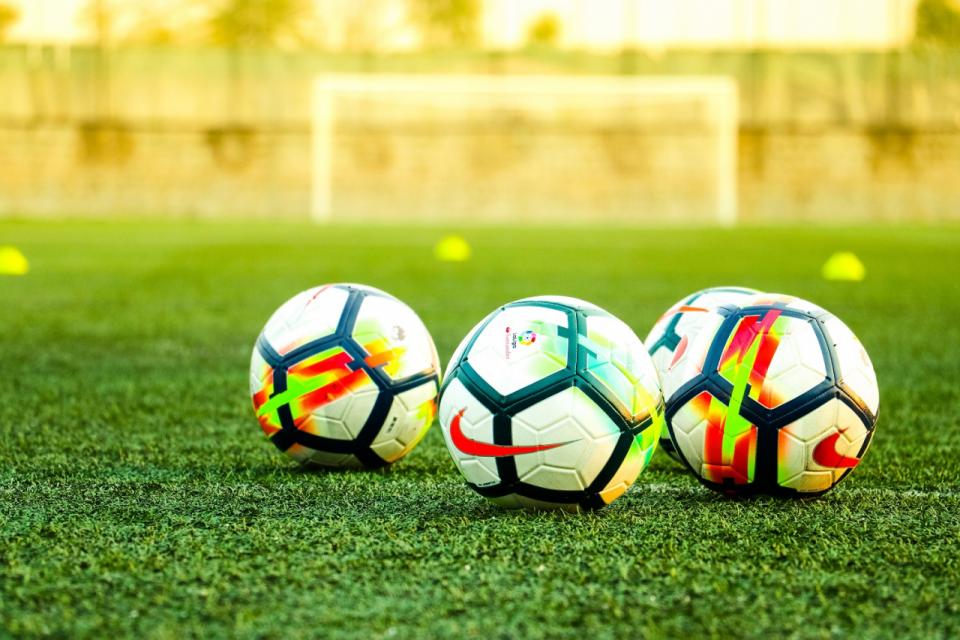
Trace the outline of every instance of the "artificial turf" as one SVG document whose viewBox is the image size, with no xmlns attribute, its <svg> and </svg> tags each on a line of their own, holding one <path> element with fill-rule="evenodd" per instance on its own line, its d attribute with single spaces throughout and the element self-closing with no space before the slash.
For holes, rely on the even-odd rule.
<svg viewBox="0 0 960 640">
<path fill-rule="evenodd" d="M 467 263 L 436 263 L 430 251 L 443 228 L 136 222 L 7 222 L 0 223 L 0 244 L 16 244 L 32 262 L 25 277 L 0 277 L 0 380 L 0 636 L 289 637 L 949 637 L 960 636 L 960 392 L 960 229 L 953 227 L 674 229 L 553 229 L 516 226 L 464 229 L 475 256 Z M 432 330 L 444 361 L 470 326 L 503 301 L 550 292 L 589 299 L 625 319 L 642 335 L 665 308 L 685 293 L 710 285 L 736 284 L 800 295 L 832 310 L 858 333 L 874 360 L 882 395 L 877 437 L 860 467 L 834 491 L 815 501 L 730 500 L 711 493 L 660 452 L 630 491 L 604 511 L 579 515 L 501 511 L 467 488 L 449 458 L 437 427 L 411 455 L 384 472 L 304 472 L 262 437 L 246 393 L 251 345 L 272 309 L 301 288 L 333 281 L 363 282 L 388 290 L 413 306 Z M 857 251 L 869 270 L 863 283 L 826 282 L 818 270 L 829 254 L 840 249 Z"/>
</svg>

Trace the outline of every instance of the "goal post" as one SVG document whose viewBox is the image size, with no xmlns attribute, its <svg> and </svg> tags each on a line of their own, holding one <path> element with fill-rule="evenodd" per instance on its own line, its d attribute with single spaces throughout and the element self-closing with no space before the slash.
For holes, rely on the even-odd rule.
<svg viewBox="0 0 960 640">
<path fill-rule="evenodd" d="M 312 122 L 312 218 L 317 221 L 398 216 L 431 220 L 581 220 L 634 222 L 711 222 L 729 226 L 737 221 L 738 90 L 734 78 L 725 76 L 534 76 L 333 74 L 315 79 Z"/>
</svg>

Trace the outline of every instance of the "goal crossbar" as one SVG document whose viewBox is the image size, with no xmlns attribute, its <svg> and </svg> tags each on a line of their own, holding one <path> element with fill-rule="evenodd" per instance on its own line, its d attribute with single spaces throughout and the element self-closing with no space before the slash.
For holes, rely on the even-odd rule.
<svg viewBox="0 0 960 640">
<path fill-rule="evenodd" d="M 713 150 L 715 166 L 716 218 L 718 223 L 728 226 L 737 222 L 738 89 L 735 79 L 729 76 L 520 76 L 379 74 L 333 74 L 317 77 L 313 89 L 312 163 L 313 175 L 311 214 L 315 221 L 329 220 L 332 216 L 334 133 L 336 113 L 335 101 L 338 96 L 412 96 L 416 95 L 497 96 L 531 96 L 591 99 L 601 97 L 650 97 L 658 100 L 704 98 L 713 103 L 712 118 L 716 127 L 716 139 Z"/>
</svg>

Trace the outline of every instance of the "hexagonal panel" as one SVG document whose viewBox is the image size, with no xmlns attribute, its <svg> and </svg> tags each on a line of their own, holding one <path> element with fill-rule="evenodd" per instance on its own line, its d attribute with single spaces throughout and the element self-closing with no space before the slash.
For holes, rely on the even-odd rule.
<svg viewBox="0 0 960 640">
<path fill-rule="evenodd" d="M 302 430 L 319 436 L 347 440 L 351 440 L 356 438 L 368 419 L 379 395 L 379 390 L 371 384 L 338 399 L 317 408 L 311 412 L 309 419 L 302 424 L 298 421 L 297 426 Z"/>
<path fill-rule="evenodd" d="M 699 469 L 703 461 L 703 442 L 707 422 L 706 418 L 693 402 L 688 402 L 677 411 L 671 420 L 671 424 L 673 428 L 673 439 L 676 447 L 686 461 L 695 469 Z"/>
<path fill-rule="evenodd" d="M 736 484 L 748 484 L 754 480 L 756 453 L 757 428 L 737 413 L 731 412 L 728 406 L 708 392 L 703 391 L 689 401 L 674 414 L 671 424 L 674 429 L 674 439 L 682 456 L 702 478 L 715 483 L 730 481 Z"/>
<path fill-rule="evenodd" d="M 517 471 L 521 478 L 530 477 L 546 479 L 553 476 L 534 473 L 541 467 L 573 470 L 577 475 L 579 484 L 584 487 L 590 484 L 607 462 L 615 447 L 620 434 L 619 427 L 579 388 L 571 387 L 559 392 L 516 414 L 511 423 L 514 446 L 560 445 L 545 450 L 514 456 Z M 571 480 L 554 474 L 559 485 L 537 484 L 545 488 L 558 489 L 572 487 Z"/>
<path fill-rule="evenodd" d="M 783 315 L 781 310 L 773 308 L 750 313 L 740 317 L 728 336 L 717 367 L 718 371 L 733 387 L 732 394 L 736 397 L 748 393 L 751 398 L 768 408 L 775 408 L 824 382 L 827 374 L 821 347 L 812 320 Z"/>
<path fill-rule="evenodd" d="M 622 411 L 636 420 L 641 420 L 654 413 L 662 403 L 662 397 L 659 378 L 652 361 L 643 344 L 630 328 L 617 318 L 607 315 L 597 315 L 586 318 L 586 335 L 578 336 L 579 344 L 586 350 L 586 366 L 584 373 L 598 388 L 605 389 Z"/>
<path fill-rule="evenodd" d="M 704 314 L 695 328 L 691 328 L 689 333 L 684 334 L 682 341 L 665 368 L 660 370 L 660 376 L 664 397 L 669 401 L 677 390 L 694 378 L 702 373 L 705 359 L 721 325 L 725 318 L 714 310 Z"/>
<path fill-rule="evenodd" d="M 569 329 L 567 313 L 556 309 L 537 306 L 519 306 L 503 309 L 482 329 L 466 356 L 467 361 L 482 379 L 500 394 L 508 395 L 535 383 L 567 367 L 568 341 L 565 335 Z"/>
<path fill-rule="evenodd" d="M 803 319 L 788 318 L 783 327 L 779 341 L 759 388 L 751 386 L 750 395 L 766 408 L 775 408 L 824 382 L 827 376 L 827 367 L 823 357 L 823 351 L 812 323 Z M 758 355 L 757 367 L 761 366 L 762 353 Z"/>
<path fill-rule="evenodd" d="M 425 436 L 433 421 L 436 411 L 436 401 L 437 387 L 434 381 L 430 381 L 403 392 L 394 397 L 389 411 L 383 425 L 372 443 L 371 448 L 384 460 L 392 462 L 407 454 Z"/>
<path fill-rule="evenodd" d="M 852 331 L 841 321 L 835 317 L 831 317 L 825 321 L 825 330 L 834 347 L 840 371 L 840 383 L 866 404 L 871 414 L 876 415 L 879 408 L 879 391 L 875 372 L 870 358 L 862 344 Z"/>
<path fill-rule="evenodd" d="M 421 372 L 432 371 L 439 373 L 439 359 L 431 336 L 416 313 L 402 302 L 384 294 L 363 298 L 351 336 L 368 354 L 367 361 L 371 366 L 378 367 L 394 380 L 402 379 Z"/>
<path fill-rule="evenodd" d="M 869 435 L 869 431 L 858 416 L 848 406 L 838 399 L 831 400 L 780 430 L 778 444 L 778 481 L 780 485 L 804 492 L 819 492 L 830 488 L 849 470 L 859 463 L 859 452 Z"/>
</svg>

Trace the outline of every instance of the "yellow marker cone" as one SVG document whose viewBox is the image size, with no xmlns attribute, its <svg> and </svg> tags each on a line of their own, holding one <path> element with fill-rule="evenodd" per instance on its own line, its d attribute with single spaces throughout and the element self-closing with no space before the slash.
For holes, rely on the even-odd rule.
<svg viewBox="0 0 960 640">
<path fill-rule="evenodd" d="M 437 260 L 449 262 L 463 262 L 468 260 L 471 256 L 471 248 L 469 244 L 462 236 L 456 235 L 447 235 L 440 240 L 436 245 L 434 249 L 434 254 Z"/>
<path fill-rule="evenodd" d="M 822 274 L 825 280 L 846 281 L 861 281 L 865 278 L 866 272 L 865 266 L 859 258 L 852 252 L 837 252 L 832 255 L 824 264 L 822 268 Z"/>
<path fill-rule="evenodd" d="M 10 246 L 0 247 L 0 275 L 25 275 L 29 270 L 29 265 L 27 259 L 17 248 Z"/>
</svg>

